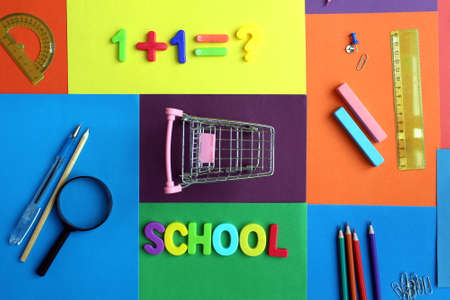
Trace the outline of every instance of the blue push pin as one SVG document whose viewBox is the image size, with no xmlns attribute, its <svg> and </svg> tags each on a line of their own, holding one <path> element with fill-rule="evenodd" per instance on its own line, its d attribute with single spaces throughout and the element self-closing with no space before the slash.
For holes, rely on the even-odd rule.
<svg viewBox="0 0 450 300">
<path fill-rule="evenodd" d="M 356 45 L 360 43 L 357 39 L 356 37 L 356 33 L 354 32 L 352 33 L 351 34 L 352 41 L 351 43 L 352 45 Z"/>
<path fill-rule="evenodd" d="M 352 41 L 350 45 L 347 45 L 346 49 L 345 49 L 348 54 L 353 53 L 355 50 L 358 51 L 358 47 L 357 46 L 360 42 L 358 41 L 356 37 L 356 33 L 354 32 L 350 34 Z"/>
</svg>

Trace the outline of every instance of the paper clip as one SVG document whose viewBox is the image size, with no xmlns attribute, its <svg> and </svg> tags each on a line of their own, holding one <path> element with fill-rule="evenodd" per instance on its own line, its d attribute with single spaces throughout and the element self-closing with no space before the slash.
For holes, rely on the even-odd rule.
<svg viewBox="0 0 450 300">
<path fill-rule="evenodd" d="M 401 299 L 411 300 L 415 300 L 416 296 L 427 294 L 425 295 L 433 295 L 433 289 L 431 280 L 430 276 L 424 276 L 421 278 L 415 273 L 410 273 L 408 278 L 408 273 L 402 272 L 400 275 L 400 282 L 394 282 L 396 281 L 391 282 L 391 286 L 396 295 Z"/>
<path fill-rule="evenodd" d="M 424 293 L 428 295 L 432 295 L 433 293 L 433 289 L 430 276 L 424 276 L 422 280 L 423 280 L 423 285 Z M 426 279 L 427 285 L 425 282 Z"/>
<path fill-rule="evenodd" d="M 412 279 L 408 278 L 408 274 L 405 272 L 404 271 L 401 275 L 401 285 L 402 287 L 405 286 L 405 288 L 403 291 L 403 292 L 406 297 L 406 299 L 411 300 L 415 299 L 416 293 L 415 287 L 415 283 Z"/>
<path fill-rule="evenodd" d="M 403 290 L 397 282 L 393 281 L 392 283 L 391 281 L 391 286 L 393 290 L 400 299 L 404 299 Z"/>
<path fill-rule="evenodd" d="M 416 273 L 411 273 L 410 276 L 410 281 L 411 279 L 414 283 L 415 287 L 415 291 L 416 295 L 423 295 L 424 293 L 424 286 L 423 282 Z"/>
<path fill-rule="evenodd" d="M 357 72 L 358 71 L 362 71 L 364 68 L 369 58 L 367 54 L 365 53 L 363 54 L 362 54 L 360 58 L 356 67 Z"/>
</svg>

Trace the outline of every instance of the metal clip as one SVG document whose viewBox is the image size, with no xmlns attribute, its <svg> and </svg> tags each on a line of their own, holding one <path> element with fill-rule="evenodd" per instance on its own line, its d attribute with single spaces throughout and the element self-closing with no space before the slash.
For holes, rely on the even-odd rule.
<svg viewBox="0 0 450 300">
<path fill-rule="evenodd" d="M 403 300 L 415 300 L 416 296 L 427 294 L 425 295 L 433 295 L 433 288 L 430 276 L 425 276 L 421 278 L 415 273 L 410 273 L 408 278 L 408 273 L 402 272 L 400 275 L 400 282 L 392 282 L 391 286 L 393 290 L 398 297 Z"/>
<path fill-rule="evenodd" d="M 399 284 L 398 283 L 394 281 L 395 282 L 391 282 L 391 286 L 393 290 L 400 299 L 404 299 L 404 296 L 403 291 Z"/>
<path fill-rule="evenodd" d="M 365 53 L 363 54 L 362 54 L 360 58 L 356 67 L 356 71 L 362 71 L 364 68 L 369 58 L 367 54 Z"/>
<path fill-rule="evenodd" d="M 433 294 L 433 289 L 431 280 L 430 276 L 424 276 L 423 279 L 423 285 L 425 294 L 429 295 Z M 427 285 L 425 282 L 426 279 Z"/>
<path fill-rule="evenodd" d="M 415 287 L 416 296 L 417 295 L 423 295 L 424 293 L 424 286 L 423 282 L 416 273 L 411 273 L 410 275 L 410 279 L 414 281 Z"/>
</svg>

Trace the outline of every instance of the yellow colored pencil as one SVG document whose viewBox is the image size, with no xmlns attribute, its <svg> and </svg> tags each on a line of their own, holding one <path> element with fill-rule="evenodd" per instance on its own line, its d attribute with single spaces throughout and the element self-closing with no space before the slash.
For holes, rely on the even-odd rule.
<svg viewBox="0 0 450 300">
<path fill-rule="evenodd" d="M 56 200 L 56 195 L 60 188 L 66 181 L 72 170 L 89 136 L 89 130 L 88 128 L 82 136 L 69 161 L 58 183 L 49 200 L 33 233 L 20 258 L 20 262 L 24 262 L 28 259 L 29 254 L 37 239 L 37 238 L 41 231 L 53 207 Z"/>
</svg>

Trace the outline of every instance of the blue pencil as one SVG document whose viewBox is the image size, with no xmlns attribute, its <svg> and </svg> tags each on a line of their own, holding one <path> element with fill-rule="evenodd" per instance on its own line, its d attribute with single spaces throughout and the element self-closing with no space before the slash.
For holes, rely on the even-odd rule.
<svg viewBox="0 0 450 300">
<path fill-rule="evenodd" d="M 380 300 L 382 299 L 381 295 L 380 278 L 378 263 L 376 247 L 375 234 L 372 224 L 370 224 L 369 227 L 369 239 L 370 257 L 372 268 L 372 277 L 374 289 L 374 299 L 376 300 Z"/>
</svg>

